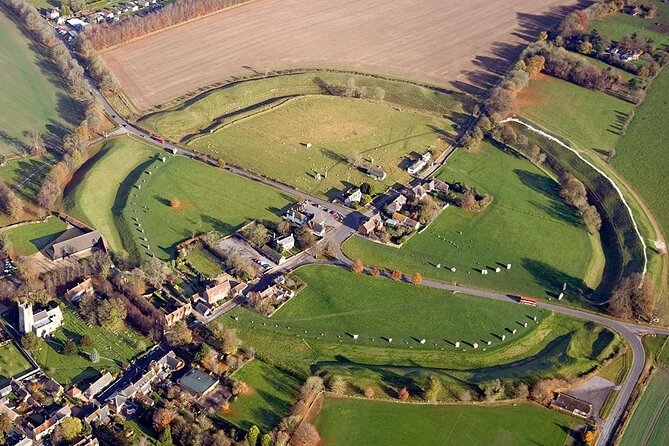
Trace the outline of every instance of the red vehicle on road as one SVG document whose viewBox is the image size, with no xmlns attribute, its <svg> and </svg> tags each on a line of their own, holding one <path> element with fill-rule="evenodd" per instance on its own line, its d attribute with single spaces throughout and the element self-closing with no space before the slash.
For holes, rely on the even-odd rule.
<svg viewBox="0 0 669 446">
<path fill-rule="evenodd" d="M 162 137 L 153 135 L 151 138 L 161 143 L 165 143 L 165 139 Z"/>
<path fill-rule="evenodd" d="M 523 296 L 519 296 L 519 303 L 529 305 L 536 306 L 537 302 L 537 299 L 535 298 Z"/>
</svg>

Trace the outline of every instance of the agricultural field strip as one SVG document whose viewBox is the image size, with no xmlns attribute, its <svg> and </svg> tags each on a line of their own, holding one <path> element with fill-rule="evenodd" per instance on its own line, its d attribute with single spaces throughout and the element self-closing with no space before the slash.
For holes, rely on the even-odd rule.
<svg viewBox="0 0 669 446">
<path fill-rule="evenodd" d="M 604 172 L 599 168 L 585 158 L 576 150 L 565 144 L 560 140 L 552 135 L 541 130 L 516 118 L 509 118 L 501 122 L 514 122 L 524 126 L 536 133 L 556 143 L 572 152 L 610 182 L 619 195 L 621 200 L 624 204 L 629 214 L 635 230 L 643 248 L 643 254 L 644 262 L 642 275 L 646 275 L 648 264 L 647 246 L 645 240 L 640 231 L 632 210 L 618 184 Z"/>
<path fill-rule="evenodd" d="M 314 66 L 350 67 L 382 73 L 408 76 L 442 84 L 469 82 L 468 77 L 486 76 L 495 77 L 493 72 L 509 64 L 521 52 L 523 39 L 519 34 L 528 30 L 520 16 L 531 16 L 543 22 L 529 25 L 544 29 L 554 21 L 552 15 L 563 13 L 562 7 L 572 7 L 576 2 L 572 0 L 536 0 L 531 5 L 501 0 L 472 0 L 465 3 L 455 1 L 427 0 L 419 4 L 378 0 L 367 0 L 363 6 L 352 0 L 335 0 L 326 4 L 316 0 L 265 0 L 229 10 L 143 38 L 107 51 L 103 55 L 131 100 L 141 109 L 146 109 L 232 76 L 289 68 L 304 68 Z"/>
</svg>

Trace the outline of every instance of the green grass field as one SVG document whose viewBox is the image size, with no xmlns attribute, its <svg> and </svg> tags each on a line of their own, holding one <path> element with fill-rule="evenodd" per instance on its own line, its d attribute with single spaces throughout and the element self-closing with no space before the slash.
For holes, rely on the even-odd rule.
<svg viewBox="0 0 669 446">
<path fill-rule="evenodd" d="M 613 161 L 613 165 L 631 184 L 639 193 L 652 210 L 663 230 L 666 238 L 669 233 L 669 203 L 664 193 L 669 186 L 666 173 L 669 162 L 669 152 L 665 144 L 669 139 L 669 127 L 666 114 L 669 104 L 669 70 L 665 70 L 654 81 L 650 88 L 643 104 L 639 106 L 631 123 L 626 133 L 616 145 L 617 154 Z"/>
<path fill-rule="evenodd" d="M 633 413 L 629 423 L 623 434 L 620 444 L 622 446 L 647 446 L 664 444 L 669 436 L 669 371 L 665 368 L 660 368 L 653 376 L 640 401 Z"/>
<path fill-rule="evenodd" d="M 31 369 L 32 367 L 26 358 L 11 341 L 0 348 L 0 385 L 5 385 L 10 379 L 19 375 Z"/>
<path fill-rule="evenodd" d="M 30 223 L 14 228 L 6 230 L 3 233 L 11 244 L 16 254 L 26 256 L 33 254 L 44 248 L 66 230 L 67 225 L 64 221 L 54 217 L 50 217 L 45 222 Z"/>
<path fill-rule="evenodd" d="M 564 299 L 580 301 L 584 288 L 596 286 L 602 267 L 595 241 L 591 239 L 574 210 L 566 206 L 560 198 L 558 184 L 525 159 L 503 151 L 486 142 L 477 153 L 458 151 L 447 162 L 437 176 L 447 182 L 462 181 L 494 196 L 494 202 L 481 213 L 466 212 L 451 205 L 423 232 L 413 237 L 400 249 L 384 246 L 355 236 L 344 244 L 344 252 L 352 259 L 360 259 L 367 264 L 392 269 L 399 269 L 409 276 L 418 270 L 426 277 L 512 293 L 523 293 L 542 298 L 561 289 L 565 281 L 569 286 Z M 493 269 L 489 275 L 479 274 L 482 268 Z M 502 267 L 500 274 L 493 271 L 496 267 Z M 513 264 L 509 271 L 504 267 L 507 263 Z M 451 272 L 450 267 L 456 267 L 456 272 Z"/>
<path fill-rule="evenodd" d="M 0 66 L 4 67 L 0 74 L 0 96 L 3 100 L 3 109 L 0 118 L 0 154 L 15 156 L 23 154 L 22 145 L 24 140 L 23 131 L 35 131 L 48 136 L 62 135 L 67 128 L 79 117 L 76 103 L 61 86 L 50 63 L 34 50 L 31 42 L 9 16 L 0 7 Z"/>
<path fill-rule="evenodd" d="M 563 445 L 567 440 L 569 430 L 581 423 L 579 419 L 532 404 L 490 406 L 458 405 L 439 406 L 400 404 L 387 402 L 326 398 L 316 424 L 325 445 L 344 445 L 351 446 L 376 445 L 397 446 L 413 444 L 441 446 L 460 445 L 476 446 Z"/>
<path fill-rule="evenodd" d="M 439 137 L 445 133 L 449 139 L 454 133 L 453 123 L 445 118 L 393 109 L 389 106 L 369 101 L 327 96 L 306 96 L 292 99 L 273 109 L 239 121 L 193 140 L 188 147 L 249 169 L 303 190 L 333 197 L 341 190 L 370 179 L 364 173 L 351 166 L 346 157 L 355 152 L 364 159 L 382 167 L 389 174 L 383 185 L 389 186 L 396 182 L 406 183 L 411 178 L 406 171 L 411 153 L 424 153 L 430 146 L 444 151 L 448 144 Z M 310 148 L 306 147 L 307 142 L 314 145 Z M 316 172 L 324 176 L 317 179 Z"/>
<path fill-rule="evenodd" d="M 6 161 L 5 165 L 0 167 L 0 179 L 8 185 L 13 186 L 17 184 L 29 175 L 41 168 L 40 172 L 32 176 L 18 191 L 19 195 L 23 198 L 33 202 L 37 202 L 37 196 L 42 180 L 49 170 L 44 163 L 51 160 L 51 157 L 37 158 L 26 157 L 13 159 Z"/>
<path fill-rule="evenodd" d="M 224 270 L 221 261 L 207 250 L 203 248 L 190 251 L 187 255 L 186 258 L 193 266 L 196 270 L 208 277 L 212 278 L 224 272 Z"/>
<path fill-rule="evenodd" d="M 119 137 L 100 144 L 99 150 L 95 156 L 79 169 L 75 178 L 66 190 L 64 205 L 66 212 L 87 223 L 101 231 L 112 249 L 117 250 L 128 249 L 123 242 L 118 226 L 124 203 L 120 199 L 123 193 L 132 188 L 134 178 L 141 174 L 143 165 L 150 163 L 157 155 L 159 151 L 156 147 L 130 137 Z"/>
<path fill-rule="evenodd" d="M 512 379 L 550 375 L 557 373 L 572 375 L 588 370 L 610 354 L 613 346 L 619 342 L 613 334 L 596 326 L 585 327 L 583 323 L 554 314 L 512 303 L 499 302 L 365 276 L 358 276 L 336 267 L 310 266 L 297 269 L 296 275 L 307 283 L 307 287 L 269 319 L 239 307 L 213 324 L 236 329 L 244 343 L 257 349 L 259 354 L 277 361 L 305 375 L 316 368 L 323 371 L 367 379 L 373 377 L 390 385 L 402 382 L 413 386 L 423 381 L 426 373 L 435 373 L 447 383 L 462 380 L 475 384 L 495 378 Z M 535 325 L 529 316 L 538 316 L 539 325 Z M 454 341 L 461 341 L 460 348 L 455 348 Z M 360 338 L 354 341 L 352 334 L 358 334 Z M 475 342 L 480 346 L 476 350 L 471 346 Z M 527 320 L 528 328 L 521 326 Z M 503 333 L 507 340 L 500 341 Z"/>
<path fill-rule="evenodd" d="M 144 253 L 148 253 L 146 246 L 159 257 L 165 259 L 175 255 L 175 245 L 193 235 L 214 230 L 225 235 L 233 232 L 250 219 L 278 222 L 281 213 L 296 199 L 255 182 L 187 158 L 173 156 L 166 163 L 156 162 L 147 168 L 152 174 L 140 172 L 136 183 L 142 189 L 132 188 L 128 192 L 127 203 L 123 209 L 123 216 L 128 230 L 121 236 L 133 238 Z M 169 202 L 176 197 L 181 203 L 179 208 L 172 207 Z M 144 234 L 140 233 L 137 223 L 141 224 Z M 142 241 L 139 237 L 147 238 L 148 242 Z"/>
<path fill-rule="evenodd" d="M 519 113 L 531 121 L 587 150 L 597 150 L 613 148 L 620 138 L 619 129 L 629 113 L 634 109 L 634 105 L 604 93 L 586 89 L 566 81 L 541 74 L 537 79 L 532 80 L 529 86 L 518 94 Z"/>
<path fill-rule="evenodd" d="M 148 341 L 132 329 L 127 328 L 117 333 L 112 333 L 98 326 L 88 327 L 84 321 L 72 310 L 68 308 L 64 311 L 64 325 L 55 332 L 51 340 L 46 341 L 39 352 L 35 355 L 35 359 L 49 376 L 64 385 L 76 384 L 89 381 L 99 376 L 100 371 L 106 370 L 115 373 L 120 371 L 122 363 L 128 363 L 139 355 L 149 346 Z M 70 356 L 60 353 L 62 345 L 67 339 L 73 339 L 76 343 L 85 333 L 93 338 L 93 346 L 82 349 L 89 353 L 96 347 L 102 359 L 97 363 L 92 363 L 86 353 L 82 352 L 74 356 Z"/>
<path fill-rule="evenodd" d="M 632 15 L 620 13 L 607 16 L 602 19 L 594 21 L 590 24 L 590 29 L 596 29 L 603 34 L 607 35 L 615 42 L 625 35 L 630 35 L 636 32 L 644 36 L 653 40 L 656 45 L 660 46 L 669 44 L 669 4 L 659 0 L 647 0 L 643 3 L 645 6 L 656 5 L 658 12 L 656 17 L 652 19 L 645 19 L 641 17 L 633 17 Z M 657 23 L 661 24 L 659 27 Z"/>
<path fill-rule="evenodd" d="M 263 431 L 269 431 L 274 428 L 282 417 L 286 415 L 294 401 L 301 384 L 297 379 L 257 359 L 242 368 L 234 375 L 234 379 L 242 381 L 250 387 L 248 393 L 240 395 L 231 404 L 229 411 L 222 417 L 244 430 L 248 430 L 252 425 L 256 425 Z"/>
<path fill-rule="evenodd" d="M 194 98 L 169 109 L 149 114 L 140 119 L 140 124 L 155 133 L 177 140 L 186 140 L 195 135 L 202 133 L 281 102 L 288 98 L 306 95 L 316 95 L 325 93 L 320 85 L 320 81 L 339 86 L 346 86 L 348 79 L 353 78 L 358 86 L 366 87 L 370 93 L 376 88 L 381 88 L 385 91 L 384 101 L 402 107 L 439 115 L 445 115 L 455 122 L 461 123 L 467 118 L 462 112 L 462 103 L 469 99 L 455 93 L 446 94 L 408 83 L 379 79 L 369 76 L 340 73 L 321 72 L 278 76 L 235 83 L 206 92 Z"/>
</svg>

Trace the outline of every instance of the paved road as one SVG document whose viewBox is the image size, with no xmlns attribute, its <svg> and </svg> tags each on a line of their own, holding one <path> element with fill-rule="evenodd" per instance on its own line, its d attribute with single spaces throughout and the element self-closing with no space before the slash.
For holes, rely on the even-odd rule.
<svg viewBox="0 0 669 446">
<path fill-rule="evenodd" d="M 597 442 L 597 446 L 604 446 L 610 443 L 643 370 L 645 362 L 645 352 L 640 336 L 646 334 L 669 334 L 669 330 L 638 326 L 615 320 L 599 314 L 540 301 L 536 306 L 583 320 L 596 322 L 619 333 L 629 344 L 633 354 L 633 362 L 626 380 L 621 386 L 616 403 L 604 424 Z M 230 172 L 264 184 L 290 195 L 306 198 L 313 202 L 337 211 L 344 216 L 344 223 L 335 229 L 334 246 L 338 261 L 332 263 L 349 268 L 352 262 L 341 252 L 341 244 L 354 233 L 361 216 L 360 214 L 347 208 L 304 193 L 284 184 L 267 179 L 232 166 L 226 166 L 225 169 Z M 430 287 L 507 302 L 517 302 L 514 298 L 500 293 L 455 285 L 425 279 L 422 285 Z M 135 127 L 121 118 L 96 88 L 91 88 L 95 95 L 101 102 L 108 113 L 120 128 L 112 133 L 117 134 L 127 133 L 157 144 L 159 142 L 151 139 L 151 135 Z M 196 154 L 182 147 L 168 142 L 159 144 L 166 149 L 194 159 L 200 159 Z M 222 306 L 211 316 L 201 321 L 206 323 L 227 312 L 238 305 L 239 301 L 232 301 Z M 290 266 L 292 268 L 314 262 L 304 260 Z M 434 173 L 434 168 L 428 173 Z"/>
</svg>

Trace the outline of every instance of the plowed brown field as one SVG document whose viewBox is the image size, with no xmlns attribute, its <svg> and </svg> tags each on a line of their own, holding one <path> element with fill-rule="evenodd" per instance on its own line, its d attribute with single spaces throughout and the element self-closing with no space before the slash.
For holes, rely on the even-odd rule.
<svg viewBox="0 0 669 446">
<path fill-rule="evenodd" d="M 412 78 L 459 89 L 484 88 L 521 51 L 521 44 L 557 20 L 576 4 L 577 0 L 259 0 L 253 3 L 228 10 L 157 33 L 105 52 L 104 58 L 116 74 L 129 98 L 141 109 L 164 103 L 194 90 L 235 76 L 288 68 L 324 67 L 349 68 Z"/>
</svg>

